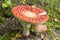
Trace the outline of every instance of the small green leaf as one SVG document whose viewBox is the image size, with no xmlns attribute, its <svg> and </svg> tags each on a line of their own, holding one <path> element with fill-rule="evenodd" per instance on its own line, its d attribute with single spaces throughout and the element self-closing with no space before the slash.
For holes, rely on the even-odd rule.
<svg viewBox="0 0 60 40">
<path fill-rule="evenodd" d="M 2 3 L 2 7 L 4 8 L 9 6 L 5 3 Z"/>
</svg>

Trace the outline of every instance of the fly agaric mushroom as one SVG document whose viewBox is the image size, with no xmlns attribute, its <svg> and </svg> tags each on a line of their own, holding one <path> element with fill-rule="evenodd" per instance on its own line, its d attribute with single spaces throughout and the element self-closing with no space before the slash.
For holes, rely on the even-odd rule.
<svg viewBox="0 0 60 40">
<path fill-rule="evenodd" d="M 45 32 L 47 29 L 46 25 L 36 25 L 35 27 L 35 31 L 38 32 Z"/>
<path fill-rule="evenodd" d="M 12 12 L 14 16 L 18 18 L 20 20 L 27 21 L 25 22 L 32 23 L 41 23 L 47 21 L 49 17 L 48 16 L 46 13 L 47 12 L 39 8 L 30 6 L 26 5 L 28 6 L 21 5 L 23 6 L 17 6 L 12 8 Z M 23 28 L 28 28 L 28 25 L 25 27 Z M 27 33 L 29 32 L 24 32 Z"/>
<path fill-rule="evenodd" d="M 13 7 L 12 10 L 13 15 L 19 19 L 23 19 L 21 20 L 33 23 L 37 23 L 46 22 L 44 21 L 48 20 L 48 16 L 45 11 L 41 9 L 36 7 L 32 8 L 32 6 L 15 6 L 17 7 Z"/>
</svg>

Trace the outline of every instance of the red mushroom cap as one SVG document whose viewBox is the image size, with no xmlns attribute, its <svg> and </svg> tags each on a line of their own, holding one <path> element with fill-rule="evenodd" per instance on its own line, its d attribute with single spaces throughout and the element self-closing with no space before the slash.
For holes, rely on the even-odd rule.
<svg viewBox="0 0 60 40">
<path fill-rule="evenodd" d="M 39 23 L 47 21 L 49 17 L 48 16 L 45 11 L 39 8 L 35 7 L 34 8 L 31 6 L 25 6 L 21 5 L 23 6 L 17 6 L 12 8 L 12 12 L 14 16 L 15 16 L 19 19 L 21 19 L 25 21 L 35 23 Z"/>
</svg>

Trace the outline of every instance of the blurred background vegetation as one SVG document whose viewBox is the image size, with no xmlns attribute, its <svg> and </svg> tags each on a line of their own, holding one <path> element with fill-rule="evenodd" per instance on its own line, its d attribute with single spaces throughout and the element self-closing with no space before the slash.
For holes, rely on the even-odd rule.
<svg viewBox="0 0 60 40">
<path fill-rule="evenodd" d="M 47 26 L 48 27 L 48 30 L 47 30 L 47 35 L 50 35 L 51 36 L 52 35 L 52 32 L 54 34 L 54 32 L 55 30 L 60 30 L 60 0 L 0 0 L 0 26 L 1 26 L 1 28 L 0 29 L 2 30 L 0 32 L 1 32 L 0 40 L 11 40 L 11 37 L 14 37 L 19 32 L 19 29 L 16 28 L 17 27 L 16 25 L 18 25 L 19 24 L 19 22 L 17 24 L 14 24 L 14 21 L 16 22 L 15 20 L 17 20 L 17 19 L 15 19 L 13 20 L 14 16 L 12 15 L 12 13 L 11 13 L 11 9 L 13 6 L 17 6 L 17 5 L 31 5 L 31 6 L 33 5 L 43 9 L 46 10 L 48 15 L 49 15 L 49 20 L 45 23 Z M 8 33 L 4 31 L 6 31 L 9 30 L 8 28 L 10 27 L 13 27 L 9 29 L 13 29 L 13 30 L 10 30 L 10 33 L 9 32 Z M 10 26 L 14 24 L 16 27 Z M 12 21 L 13 23 L 10 22 L 9 24 L 9 21 Z M 4 29 L 1 29 L 3 27 Z M 9 27 L 7 27 L 8 25 Z M 5 27 L 7 27 L 7 29 Z M 7 25 L 7 26 L 4 26 Z M 4 35 L 3 35 L 4 32 Z M 8 20 L 8 21 L 7 21 Z M 12 21 L 13 20 L 13 21 Z M 8 23 L 7 23 L 8 22 Z M 7 24 L 6 23 L 7 23 Z M 19 25 L 20 26 L 20 25 Z M 19 27 L 18 27 L 19 28 Z M 15 28 L 15 29 L 14 29 Z M 5 29 L 5 30 L 4 30 Z M 51 35 L 50 34 L 51 34 Z"/>
</svg>

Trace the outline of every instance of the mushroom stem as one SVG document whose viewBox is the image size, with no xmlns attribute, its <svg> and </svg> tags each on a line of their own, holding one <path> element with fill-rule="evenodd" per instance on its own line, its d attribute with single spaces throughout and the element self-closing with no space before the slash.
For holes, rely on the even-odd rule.
<svg viewBox="0 0 60 40">
<path fill-rule="evenodd" d="M 23 27 L 23 36 L 28 36 L 30 34 L 30 30 L 31 24 L 29 24 L 29 23 L 22 20 L 20 20 L 20 23 Z"/>
<path fill-rule="evenodd" d="M 24 28 L 23 32 L 23 36 L 29 36 L 30 34 L 30 30 L 29 30 L 31 26 L 31 24 L 27 24 L 26 26 L 23 26 L 23 30 Z"/>
</svg>

